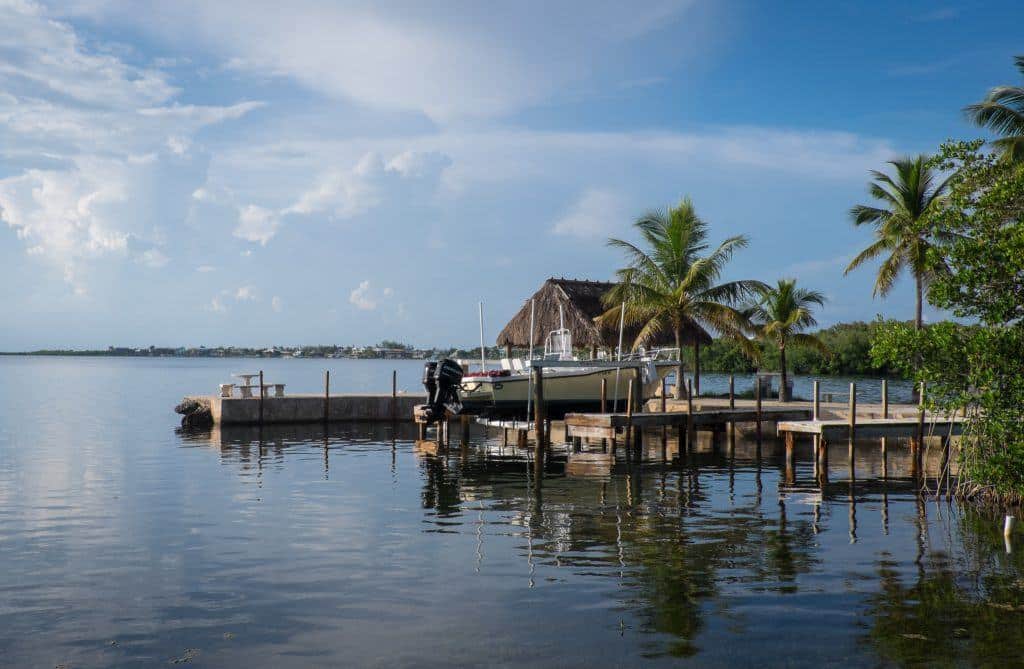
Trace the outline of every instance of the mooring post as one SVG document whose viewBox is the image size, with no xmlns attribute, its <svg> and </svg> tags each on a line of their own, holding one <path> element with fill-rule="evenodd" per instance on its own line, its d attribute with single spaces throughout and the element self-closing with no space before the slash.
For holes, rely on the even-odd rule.
<svg viewBox="0 0 1024 669">
<path fill-rule="evenodd" d="M 630 449 L 633 447 L 633 428 L 632 423 L 634 392 L 634 380 L 630 378 L 628 385 L 626 411 L 627 420 L 626 431 L 626 441 L 625 446 L 628 457 Z"/>
<path fill-rule="evenodd" d="M 762 439 L 762 408 L 761 385 L 759 377 L 755 377 L 755 404 L 756 432 L 756 439 L 759 453 Z"/>
<path fill-rule="evenodd" d="M 662 427 L 661 444 L 661 457 L 663 464 L 667 458 L 668 430 L 668 426 L 665 422 Z M 661 413 L 667 413 L 667 379 L 663 378 L 661 384 Z"/>
<path fill-rule="evenodd" d="M 538 452 L 542 451 L 544 447 L 545 433 L 545 412 L 543 389 L 543 366 L 530 366 L 534 377 L 534 411 L 535 439 Z"/>
<path fill-rule="evenodd" d="M 884 420 L 889 418 L 889 396 L 887 379 L 882 379 L 881 384 L 882 416 Z"/>
<path fill-rule="evenodd" d="M 856 425 L 856 413 L 857 409 L 856 394 L 856 386 L 855 382 L 851 382 L 849 386 L 849 449 L 851 461 L 853 456 Z"/>
<path fill-rule="evenodd" d="M 812 402 L 812 420 L 816 421 L 820 421 L 820 381 L 816 379 L 813 383 Z M 812 438 L 812 453 L 816 467 L 818 463 L 819 436 L 815 433 Z"/>
<path fill-rule="evenodd" d="M 607 378 L 602 377 L 601 382 L 601 388 L 600 411 L 602 415 L 607 413 Z M 602 450 L 607 450 L 607 439 L 602 437 L 601 442 Z"/>
<path fill-rule="evenodd" d="M 259 403 L 258 407 L 259 413 L 259 425 L 262 426 L 264 422 L 264 375 L 262 369 L 259 372 L 259 383 L 260 387 L 259 391 Z"/>
<path fill-rule="evenodd" d="M 914 438 L 911 442 L 912 467 L 917 475 L 923 475 L 922 466 L 923 445 L 924 433 L 925 411 L 925 383 L 921 381 L 919 395 L 918 418 L 916 433 Z"/>
<path fill-rule="evenodd" d="M 731 374 L 729 377 L 729 409 L 735 409 L 735 377 Z"/>
<path fill-rule="evenodd" d="M 460 421 L 461 432 L 460 439 L 460 447 L 466 448 L 469 444 L 470 428 L 470 416 L 467 414 L 460 414 Z"/>
<path fill-rule="evenodd" d="M 324 377 L 324 406 L 323 410 L 325 423 L 329 421 L 329 408 L 330 386 L 330 370 L 325 370 Z"/>
<path fill-rule="evenodd" d="M 397 418 L 397 370 L 393 370 L 392 375 L 392 385 L 391 408 L 391 421 L 395 422 Z"/>
<path fill-rule="evenodd" d="M 692 378 L 688 378 L 686 383 L 687 399 L 687 448 L 688 452 L 695 451 L 697 446 L 696 439 L 696 427 L 694 409 L 693 397 Z"/>
</svg>

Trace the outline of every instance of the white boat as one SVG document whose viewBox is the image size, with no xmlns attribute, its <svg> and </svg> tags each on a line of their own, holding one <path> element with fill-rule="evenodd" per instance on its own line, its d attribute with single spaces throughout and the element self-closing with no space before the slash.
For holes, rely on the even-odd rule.
<svg viewBox="0 0 1024 669">
<path fill-rule="evenodd" d="M 599 357 L 595 360 L 580 360 L 574 356 L 570 330 L 562 328 L 549 333 L 544 347 L 543 393 L 549 416 L 559 416 L 570 411 L 598 411 L 601 406 L 602 380 L 606 381 L 606 400 L 608 409 L 624 411 L 630 381 L 639 378 L 644 398 L 654 397 L 665 376 L 675 371 L 678 361 L 679 350 L 674 348 L 644 349 L 615 358 Z M 488 361 L 482 360 L 458 360 L 464 371 L 460 392 L 461 400 L 466 411 L 473 413 L 504 416 L 526 416 L 532 393 L 531 370 L 534 361 L 527 359 L 507 359 Z M 558 362 L 570 363 L 559 367 Z"/>
</svg>

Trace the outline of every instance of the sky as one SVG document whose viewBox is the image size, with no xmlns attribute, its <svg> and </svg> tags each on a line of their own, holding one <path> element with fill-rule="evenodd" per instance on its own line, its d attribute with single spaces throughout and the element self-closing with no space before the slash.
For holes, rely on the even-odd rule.
<svg viewBox="0 0 1024 669">
<path fill-rule="evenodd" d="M 133 2 L 0 0 L 0 298 L 5 314 L 0 350 L 121 346 L 370 344 L 388 337 L 419 346 L 469 345 L 477 340 L 477 302 L 483 301 L 488 341 L 549 276 L 608 280 L 624 258 L 605 244 L 609 236 L 631 238 L 635 217 L 691 197 L 715 240 L 742 233 L 750 238 L 723 278 L 794 279 L 827 295 L 820 323 L 913 315 L 912 284 L 905 277 L 887 299 L 872 299 L 873 267 L 842 276 L 846 264 L 870 240 L 870 230 L 853 228 L 847 210 L 867 198 L 868 172 L 901 155 L 931 152 L 945 139 L 984 137 L 960 111 L 996 84 L 1018 83 L 1012 56 L 1023 53 L 1020 2 L 764 2 L 677 0 L 642 2 L 330 2 L 318 0 Z"/>
</svg>

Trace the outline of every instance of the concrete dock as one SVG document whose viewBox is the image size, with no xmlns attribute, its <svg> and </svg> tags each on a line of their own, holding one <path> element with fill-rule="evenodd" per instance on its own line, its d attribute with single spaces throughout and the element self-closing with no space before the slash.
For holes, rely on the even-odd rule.
<svg viewBox="0 0 1024 669">
<path fill-rule="evenodd" d="M 413 407 L 426 401 L 426 395 L 400 393 L 396 395 L 388 394 L 297 394 L 282 397 L 226 398 L 214 395 L 186 397 L 209 407 L 215 424 L 257 425 L 261 424 L 331 422 L 354 421 L 388 421 L 411 422 L 413 413 Z"/>
</svg>

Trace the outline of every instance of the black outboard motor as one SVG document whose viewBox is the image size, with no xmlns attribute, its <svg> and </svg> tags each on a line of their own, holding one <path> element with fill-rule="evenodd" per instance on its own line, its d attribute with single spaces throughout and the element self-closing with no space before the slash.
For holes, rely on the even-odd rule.
<svg viewBox="0 0 1024 669">
<path fill-rule="evenodd" d="M 457 414 L 463 409 L 459 394 L 463 373 L 461 366 L 455 361 L 451 359 L 444 359 L 437 362 L 432 361 L 425 364 L 423 376 L 423 384 L 427 392 L 427 403 L 423 408 L 422 414 L 429 424 L 444 419 L 446 412 Z"/>
</svg>

